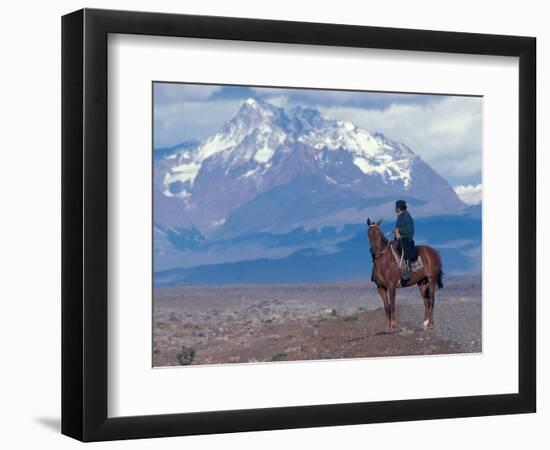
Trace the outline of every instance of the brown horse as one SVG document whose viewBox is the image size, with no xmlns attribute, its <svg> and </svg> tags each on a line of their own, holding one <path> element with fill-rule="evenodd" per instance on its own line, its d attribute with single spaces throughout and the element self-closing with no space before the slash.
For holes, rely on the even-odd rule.
<svg viewBox="0 0 550 450">
<path fill-rule="evenodd" d="M 380 227 L 381 221 L 371 222 L 369 217 L 367 221 L 368 228 L 367 232 L 373 258 L 374 267 L 373 271 L 374 281 L 382 298 L 388 322 L 388 329 L 391 333 L 397 329 L 395 318 L 395 309 L 396 291 L 398 287 L 410 287 L 416 284 L 424 301 L 425 311 L 423 324 L 425 329 L 433 327 L 433 315 L 436 287 L 443 288 L 442 279 L 443 274 L 440 256 L 434 249 L 428 246 L 417 246 L 418 253 L 423 263 L 424 269 L 418 272 L 413 272 L 405 285 L 401 286 L 401 272 L 393 254 L 391 246 L 396 246 L 396 241 L 389 241 L 385 236 Z"/>
</svg>

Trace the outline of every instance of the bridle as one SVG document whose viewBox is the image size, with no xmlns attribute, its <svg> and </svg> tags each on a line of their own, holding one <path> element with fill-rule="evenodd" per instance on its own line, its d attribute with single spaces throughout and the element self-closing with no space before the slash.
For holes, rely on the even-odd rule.
<svg viewBox="0 0 550 450">
<path fill-rule="evenodd" d="M 377 259 L 387 251 L 391 244 L 391 242 L 388 238 L 386 246 L 382 251 L 377 254 L 381 238 L 379 235 L 378 241 L 375 248 L 374 249 L 374 254 L 373 252 L 374 259 Z M 378 224 L 374 223 L 371 223 L 367 228 L 374 227 L 378 228 L 382 236 L 387 237 L 385 236 L 391 232 L 384 234 L 383 234 Z"/>
</svg>

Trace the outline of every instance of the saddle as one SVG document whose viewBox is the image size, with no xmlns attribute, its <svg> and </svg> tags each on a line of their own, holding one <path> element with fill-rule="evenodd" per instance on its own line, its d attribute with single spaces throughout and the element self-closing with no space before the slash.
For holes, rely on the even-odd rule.
<svg viewBox="0 0 550 450">
<path fill-rule="evenodd" d="M 398 247 L 397 243 L 392 243 L 390 246 L 394 260 L 402 272 L 405 266 L 405 261 L 403 249 Z M 410 261 L 410 271 L 414 273 L 414 272 L 418 272 L 424 270 L 424 266 L 421 258 L 418 252 L 417 246 L 415 248 L 415 252 L 417 257 L 414 261 Z"/>
</svg>

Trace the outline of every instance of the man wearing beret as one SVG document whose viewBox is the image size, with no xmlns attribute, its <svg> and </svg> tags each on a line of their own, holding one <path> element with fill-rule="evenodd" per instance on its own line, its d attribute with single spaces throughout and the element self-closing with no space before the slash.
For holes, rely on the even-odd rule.
<svg viewBox="0 0 550 450">
<path fill-rule="evenodd" d="M 410 278 L 411 272 L 410 267 L 410 263 L 416 259 L 416 254 L 414 240 L 413 241 L 414 233 L 414 222 L 412 217 L 408 211 L 406 202 L 403 200 L 398 200 L 395 205 L 397 216 L 396 224 L 392 231 L 395 233 L 396 237 L 399 242 L 404 254 L 405 266 L 402 272 L 402 280 L 406 282 Z"/>
</svg>

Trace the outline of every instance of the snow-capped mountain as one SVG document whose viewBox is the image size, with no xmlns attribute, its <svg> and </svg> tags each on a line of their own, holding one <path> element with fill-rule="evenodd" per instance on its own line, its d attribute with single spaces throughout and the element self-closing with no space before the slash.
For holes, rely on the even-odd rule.
<svg viewBox="0 0 550 450">
<path fill-rule="evenodd" d="M 379 133 L 372 134 L 348 122 L 328 118 L 315 109 L 298 107 L 288 111 L 263 101 L 248 99 L 242 105 L 236 115 L 215 134 L 201 142 L 186 143 L 155 153 L 155 222 L 164 228 L 195 229 L 206 235 L 235 235 L 242 231 L 271 231 L 290 230 L 297 226 L 315 227 L 363 222 L 366 214 L 385 217 L 393 212 L 392 203 L 401 196 L 414 204 L 416 215 L 462 211 L 465 206 L 451 186 L 405 144 L 394 141 Z"/>
</svg>

